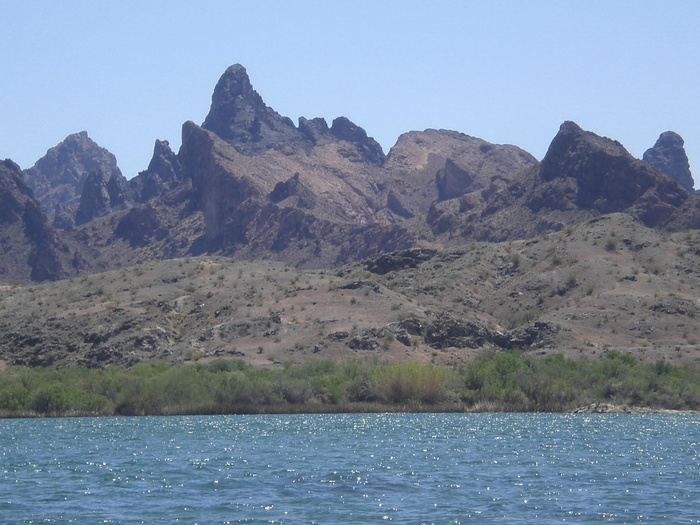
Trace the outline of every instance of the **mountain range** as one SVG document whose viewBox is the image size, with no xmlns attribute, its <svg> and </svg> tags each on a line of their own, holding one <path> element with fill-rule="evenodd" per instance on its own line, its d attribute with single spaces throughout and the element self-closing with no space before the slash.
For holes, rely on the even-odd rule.
<svg viewBox="0 0 700 525">
<path fill-rule="evenodd" d="M 214 88 L 210 110 L 201 125 L 184 122 L 180 150 L 175 154 L 167 141 L 156 140 L 150 165 L 130 180 L 123 176 L 113 155 L 90 139 L 85 130 L 68 136 L 31 167 L 23 170 L 9 159 L 0 163 L 0 245 L 4 253 L 0 268 L 7 331 L 18 322 L 17 311 L 8 307 L 8 290 L 41 282 L 45 292 L 63 281 L 156 263 L 167 269 L 166 261 L 225 257 L 230 261 L 263 261 L 295 267 L 304 272 L 333 271 L 355 276 L 360 288 L 391 287 L 387 275 L 402 281 L 405 291 L 419 285 L 405 276 L 428 261 L 466 260 L 464 250 L 492 245 L 495 261 L 461 269 L 466 282 L 476 283 L 460 298 L 440 290 L 449 300 L 429 299 L 430 294 L 420 292 L 422 309 L 431 301 L 435 312 L 416 317 L 424 329 L 411 329 L 431 349 L 425 330 L 443 314 L 459 324 L 465 322 L 449 310 L 457 303 L 467 305 L 464 314 L 485 328 L 478 344 L 466 336 L 436 346 L 462 348 L 486 344 L 527 346 L 546 340 L 556 349 L 553 319 L 541 320 L 564 306 L 546 297 L 565 297 L 575 286 L 556 275 L 541 275 L 534 269 L 548 257 L 561 259 L 551 268 L 574 268 L 600 249 L 581 250 L 582 239 L 594 230 L 616 247 L 601 255 L 607 260 L 612 253 L 622 257 L 634 277 L 633 265 L 666 266 L 667 261 L 637 261 L 659 238 L 695 259 L 695 231 L 700 228 L 700 205 L 681 136 L 666 130 L 639 160 L 631 156 L 619 142 L 582 129 L 570 120 L 561 124 L 541 162 L 517 146 L 494 144 L 456 131 L 432 129 L 404 133 L 387 153 L 361 127 L 340 115 L 329 124 L 324 118 L 300 118 L 297 124 L 268 107 L 253 87 L 245 69 L 239 64 L 228 67 Z M 524 308 L 523 323 L 506 322 L 499 314 L 512 319 L 518 313 L 492 305 L 484 311 L 489 280 L 497 268 L 506 275 L 537 275 L 538 292 Z M 9 339 L 6 331 L 0 344 L 6 362 L 28 348 L 24 335 Z M 138 359 L 161 357 L 180 344 L 171 333 Z M 598 265 L 566 272 L 576 283 L 595 282 Z M 683 312 L 696 312 L 694 286 L 683 289 Z M 504 290 L 505 276 L 491 289 L 516 303 L 519 299 Z M 547 244 L 552 253 L 523 255 L 529 246 Z M 594 338 L 588 331 L 567 346 L 572 348 Z M 686 338 L 666 346 L 694 346 L 685 326 Z M 507 330 L 523 330 L 532 323 L 530 339 Z M 63 357 L 37 362 L 77 361 L 62 351 Z M 131 364 L 130 360 L 104 358 L 107 363 Z M 560 254 L 577 251 L 576 262 Z M 678 275 L 672 286 L 683 288 Z M 600 232 L 601 225 L 609 225 L 610 232 Z M 684 278 L 693 281 L 692 268 Z"/>
</svg>

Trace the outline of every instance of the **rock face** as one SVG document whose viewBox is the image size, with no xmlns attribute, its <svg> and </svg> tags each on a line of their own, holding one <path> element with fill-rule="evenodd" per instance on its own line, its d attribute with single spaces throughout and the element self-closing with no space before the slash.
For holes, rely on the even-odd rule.
<svg viewBox="0 0 700 525">
<path fill-rule="evenodd" d="M 235 64 L 227 69 L 218 82 L 214 91 L 210 110 L 202 126 L 236 147 L 241 153 L 252 154 L 276 147 L 285 142 L 299 142 L 303 138 L 289 118 L 283 117 L 265 104 L 259 94 L 254 90 L 244 67 L 239 64 Z"/>
<path fill-rule="evenodd" d="M 136 202 L 145 202 L 164 193 L 182 180 L 181 167 L 177 157 L 170 147 L 168 141 L 164 141 L 156 140 L 152 158 L 147 169 L 141 172 L 135 177 L 129 181 L 129 188 Z"/>
<path fill-rule="evenodd" d="M 675 181 L 666 177 L 647 163 L 633 158 L 619 142 L 583 130 L 573 122 L 565 122 L 551 144 L 541 164 L 539 178 L 545 182 L 569 183 L 569 192 L 563 197 L 576 207 L 588 210 L 594 210 L 599 213 L 628 212 L 649 226 L 658 226 L 664 224 L 674 211 L 688 199 L 688 193 Z"/>
<path fill-rule="evenodd" d="M 428 129 L 422 132 L 413 131 L 402 135 L 390 151 L 384 164 L 384 169 L 390 173 L 393 181 L 392 196 L 392 207 L 403 211 L 399 215 L 427 214 L 435 203 L 464 198 L 476 206 L 483 203 L 485 199 L 495 188 L 505 184 L 523 171 L 538 164 L 532 155 L 515 146 L 492 144 L 483 140 L 453 131 Z"/>
<path fill-rule="evenodd" d="M 329 141 L 297 156 L 271 150 L 262 155 L 245 155 L 213 133 L 189 121 L 183 127 L 183 141 L 179 155 L 184 177 L 192 182 L 195 206 L 203 213 L 206 234 L 197 244 L 199 250 L 255 257 L 271 256 L 297 264 L 317 267 L 406 247 L 414 242 L 406 230 L 384 222 L 378 223 L 372 219 L 384 205 L 376 185 L 384 175 L 374 165 L 363 160 L 352 145 L 354 153 L 348 154 L 348 141 Z"/>
<path fill-rule="evenodd" d="M 0 260 L 0 274 L 5 280 L 10 279 L 21 281 L 31 280 L 36 281 L 53 280 L 68 276 L 61 260 L 67 249 L 61 245 L 55 232 L 49 224 L 45 214 L 26 183 L 18 166 L 10 160 L 0 161 L 0 235 L 2 239 L 3 256 Z"/>
<path fill-rule="evenodd" d="M 27 182 L 49 217 L 53 216 L 57 207 L 64 206 L 76 208 L 80 200 L 83 184 L 89 173 L 96 171 L 103 173 L 108 179 L 113 176 L 122 176 L 114 155 L 91 140 L 86 132 L 82 131 L 68 136 L 61 143 L 47 151 L 46 155 L 37 161 L 33 167 L 24 171 Z"/>
<path fill-rule="evenodd" d="M 684 147 L 684 142 L 681 136 L 674 132 L 670 131 L 666 131 L 660 135 L 654 146 L 646 151 L 643 156 L 643 160 L 675 179 L 683 188 L 690 192 L 694 190 L 694 181 L 691 173 L 688 159 Z"/>
<path fill-rule="evenodd" d="M 132 204 L 127 187 L 126 180 L 118 173 L 114 173 L 107 179 L 102 172 L 94 171 L 86 178 L 81 195 L 79 205 L 76 214 L 76 224 L 79 225 L 87 222 L 97 217 L 101 217 L 115 211 L 127 208 Z"/>
</svg>

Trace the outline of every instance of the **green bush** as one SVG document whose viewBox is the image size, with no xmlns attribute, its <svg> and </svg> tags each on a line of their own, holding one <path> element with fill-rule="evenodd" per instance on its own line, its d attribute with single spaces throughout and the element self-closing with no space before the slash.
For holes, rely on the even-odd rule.
<svg viewBox="0 0 700 525">
<path fill-rule="evenodd" d="M 378 400 L 385 403 L 400 404 L 436 404 L 453 400 L 456 381 L 451 370 L 447 368 L 430 365 L 421 365 L 414 362 L 407 361 L 379 366 L 372 375 L 372 382 L 374 394 Z"/>
<path fill-rule="evenodd" d="M 409 362 L 383 363 L 376 360 L 356 359 L 340 362 L 324 359 L 278 369 L 259 369 L 238 360 L 224 360 L 192 365 L 149 364 L 127 369 L 110 368 L 103 370 L 76 368 L 50 369 L 17 367 L 0 371 L 0 416 L 124 415 L 194 413 L 285 412 L 369 409 L 385 410 L 393 405 L 395 410 L 444 410 L 563 411 L 598 401 L 649 407 L 700 410 L 700 374 L 696 366 L 676 366 L 663 360 L 645 364 L 628 354 L 612 351 L 597 359 L 568 359 L 561 355 L 537 357 L 515 350 L 505 352 L 487 348 L 470 362 L 457 369 Z"/>
</svg>

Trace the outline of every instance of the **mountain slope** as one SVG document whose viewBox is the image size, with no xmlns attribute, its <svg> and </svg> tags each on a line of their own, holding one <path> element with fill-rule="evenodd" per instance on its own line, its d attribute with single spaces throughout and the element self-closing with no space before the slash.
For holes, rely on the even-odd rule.
<svg viewBox="0 0 700 525">
<path fill-rule="evenodd" d="M 0 289 L 0 359 L 6 364 L 46 365 L 127 366 L 150 359 L 177 362 L 218 357 L 238 357 L 257 365 L 297 363 L 320 357 L 345 358 L 359 357 L 457 364 L 472 358 L 481 347 L 518 348 L 538 354 L 561 353 L 571 356 L 599 356 L 611 348 L 644 360 L 664 359 L 677 363 L 699 361 L 700 311 L 695 292 L 700 285 L 700 236 L 697 232 L 669 234 L 645 227 L 623 213 L 598 217 L 560 232 L 521 241 L 498 243 L 473 242 L 450 250 L 411 249 L 327 270 L 304 270 L 271 261 L 248 261 L 206 256 L 150 262 L 103 273 L 34 286 L 5 286 Z"/>
<path fill-rule="evenodd" d="M 64 263 L 68 260 L 67 248 L 60 242 L 56 233 L 51 227 L 40 205 L 25 182 L 19 167 L 10 160 L 0 161 L 0 236 L 4 252 L 0 262 L 0 273 L 6 281 L 10 280 L 23 281 L 31 280 L 36 281 L 55 280 L 68 276 Z"/>
</svg>

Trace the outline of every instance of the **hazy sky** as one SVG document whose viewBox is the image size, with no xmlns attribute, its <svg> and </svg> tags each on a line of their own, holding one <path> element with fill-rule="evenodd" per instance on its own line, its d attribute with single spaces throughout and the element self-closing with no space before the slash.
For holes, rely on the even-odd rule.
<svg viewBox="0 0 700 525">
<path fill-rule="evenodd" d="M 361 126 L 388 151 L 402 132 L 432 128 L 452 129 L 496 143 L 516 144 L 541 159 L 563 120 L 573 120 L 585 129 L 619 140 L 637 158 L 666 130 L 675 130 L 684 137 L 691 164 L 700 167 L 700 1 L 589 0 L 515 1 L 390 1 L 386 0 L 320 1 L 81 1 L 0 0 L 4 23 L 0 36 L 0 158 L 10 158 L 26 169 L 68 135 L 85 129 L 92 139 L 115 154 L 123 173 L 130 178 L 148 166 L 155 139 L 166 139 L 177 152 L 183 121 L 203 122 L 218 78 L 231 63 L 245 65 L 253 85 L 268 105 L 296 122 L 299 117 L 325 117 L 328 123 L 341 114 Z"/>
</svg>

